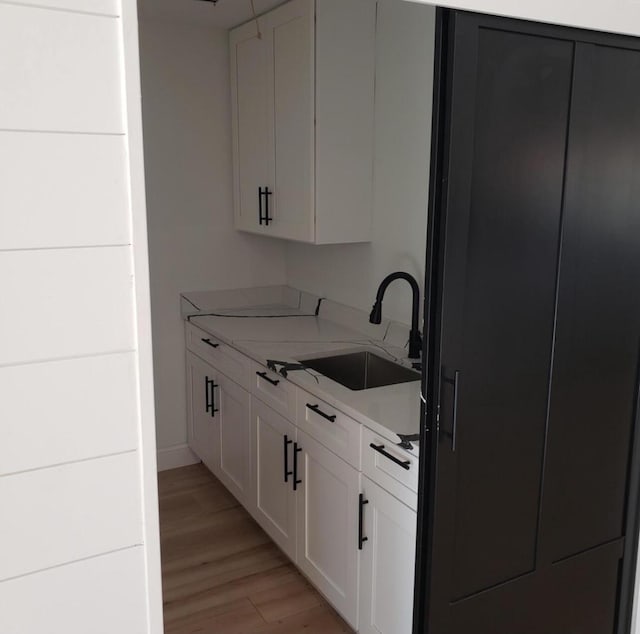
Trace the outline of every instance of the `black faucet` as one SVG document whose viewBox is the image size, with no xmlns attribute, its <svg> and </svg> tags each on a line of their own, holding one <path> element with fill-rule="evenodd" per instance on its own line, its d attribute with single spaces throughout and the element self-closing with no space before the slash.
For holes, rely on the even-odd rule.
<svg viewBox="0 0 640 634">
<path fill-rule="evenodd" d="M 391 282 L 397 279 L 404 279 L 411 285 L 413 297 L 412 300 L 412 318 L 411 329 L 409 339 L 409 352 L 408 357 L 412 359 L 420 358 L 420 354 L 422 349 L 422 338 L 418 327 L 420 294 L 418 283 L 413 276 L 405 272 L 395 272 L 384 278 L 379 287 L 377 292 L 376 299 L 369 317 L 370 324 L 380 324 L 382 319 L 382 301 L 387 288 Z"/>
</svg>

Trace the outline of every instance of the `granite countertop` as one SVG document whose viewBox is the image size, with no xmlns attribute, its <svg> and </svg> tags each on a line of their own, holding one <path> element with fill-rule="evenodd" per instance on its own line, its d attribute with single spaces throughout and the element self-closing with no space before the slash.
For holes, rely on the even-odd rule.
<svg viewBox="0 0 640 634">
<path fill-rule="evenodd" d="M 330 353 L 368 350 L 380 356 L 410 367 L 415 360 L 408 359 L 406 349 L 397 344 L 403 339 L 389 341 L 390 321 L 375 329 L 370 328 L 365 313 L 351 309 L 346 312 L 326 301 L 320 311 L 318 299 L 308 296 L 302 301 L 288 294 L 272 297 L 250 293 L 248 289 L 243 289 L 244 296 L 233 307 L 234 297 L 213 292 L 204 298 L 203 294 L 182 294 L 183 316 L 196 326 L 229 345 L 266 367 L 269 360 L 293 363 Z M 351 390 L 311 369 L 288 371 L 288 380 L 363 424 L 390 442 L 396 443 L 400 440 L 398 434 L 410 435 L 419 433 L 420 407 L 420 380 L 358 391 Z M 413 443 L 412 453 L 418 456 L 418 443 Z M 362 319 L 362 331 L 357 327 Z M 216 299 L 221 307 L 215 309 Z"/>
</svg>

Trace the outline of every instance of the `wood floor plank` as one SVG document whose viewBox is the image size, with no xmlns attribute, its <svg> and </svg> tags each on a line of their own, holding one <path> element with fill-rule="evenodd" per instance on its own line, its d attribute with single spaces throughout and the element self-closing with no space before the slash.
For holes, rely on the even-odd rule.
<svg viewBox="0 0 640 634">
<path fill-rule="evenodd" d="M 306 580 L 226 489 L 202 464 L 159 473 L 159 487 L 165 634 L 344 634 L 354 633 Z"/>
<path fill-rule="evenodd" d="M 189 466 L 160 472 L 158 473 L 159 497 L 170 494 L 183 491 L 188 491 L 202 484 L 209 484 L 219 482 L 201 463 Z"/>
<path fill-rule="evenodd" d="M 319 595 L 301 575 L 292 581 L 292 582 L 249 595 L 249 599 L 266 621 L 272 623 L 285 618 L 324 604 Z"/>
<path fill-rule="evenodd" d="M 171 600 L 200 592 L 207 587 L 215 587 L 232 581 L 239 578 L 267 571 L 275 571 L 279 568 L 288 567 L 290 561 L 273 544 L 267 543 L 254 548 L 247 550 L 210 562 L 205 562 L 198 566 L 191 566 L 164 572 L 163 577 L 164 595 L 167 600 Z"/>
<path fill-rule="evenodd" d="M 209 581 L 205 579 L 200 582 L 199 586 L 189 585 L 186 589 L 182 588 L 179 596 L 165 595 L 165 613 L 172 614 L 183 613 L 191 609 L 200 609 L 205 605 L 218 606 L 267 590 L 288 584 L 295 580 L 296 572 L 288 565 L 281 566 L 260 572 L 244 569 L 245 574 L 236 576 L 221 583 L 213 579 Z"/>
<path fill-rule="evenodd" d="M 218 632 L 228 634 L 242 634 L 259 628 L 264 625 L 264 621 L 256 609 L 247 598 L 197 611 L 193 611 L 178 618 L 165 618 L 165 634 L 191 634 L 207 632 Z"/>
<path fill-rule="evenodd" d="M 201 565 L 206 562 L 213 561 L 244 551 L 269 542 L 269 538 L 242 508 L 237 507 L 213 514 L 205 520 L 200 521 L 180 532 L 175 532 L 168 537 L 161 537 L 161 545 L 163 560 L 166 564 L 167 571 L 186 566 Z"/>
<path fill-rule="evenodd" d="M 281 619 L 273 623 L 269 623 L 251 630 L 251 634 L 300 634 L 304 631 L 304 634 L 354 634 L 350 627 L 326 604 L 299 613 L 289 617 Z"/>
</svg>

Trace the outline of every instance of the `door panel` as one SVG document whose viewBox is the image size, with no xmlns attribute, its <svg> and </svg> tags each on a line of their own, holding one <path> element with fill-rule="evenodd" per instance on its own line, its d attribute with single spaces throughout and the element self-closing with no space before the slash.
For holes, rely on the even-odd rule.
<svg viewBox="0 0 640 634">
<path fill-rule="evenodd" d="M 640 328 L 640 118 L 640 52 L 582 43 L 578 48 L 568 163 L 555 353 L 551 396 L 544 514 L 547 555 L 553 562 L 623 535 L 627 481 L 634 423 Z"/>
<path fill-rule="evenodd" d="M 252 447 L 254 457 L 252 463 L 255 469 L 256 509 L 256 519 L 281 549 L 294 561 L 296 557 L 296 496 L 293 490 L 293 443 L 296 439 L 296 429 L 294 425 L 254 397 L 252 403 L 253 430 Z"/>
<path fill-rule="evenodd" d="M 227 487 L 248 510 L 253 511 L 253 501 L 251 482 L 251 439 L 250 396 L 248 392 L 222 375 L 219 375 L 218 382 L 219 386 L 216 390 L 216 404 L 219 408 L 220 422 L 220 478 Z"/>
<path fill-rule="evenodd" d="M 189 446 L 202 461 L 218 477 L 220 473 L 220 417 L 218 412 L 213 410 L 218 409 L 212 399 L 215 383 L 219 377 L 217 371 L 191 352 L 187 352 L 186 358 L 187 362 L 188 438 Z"/>
<path fill-rule="evenodd" d="M 357 629 L 358 599 L 358 529 L 357 520 L 360 473 L 302 431 L 298 431 L 298 445 L 301 451 L 297 456 L 297 473 L 301 482 L 298 486 L 297 515 L 297 563 L 300 568 L 350 624 Z"/>
<path fill-rule="evenodd" d="M 474 79 L 470 86 L 465 71 L 453 90 L 453 117 L 473 122 L 471 129 L 453 130 L 450 169 L 453 177 L 449 192 L 443 324 L 441 423 L 448 433 L 441 434 L 442 477 L 440 494 L 446 509 L 439 530 L 446 542 L 450 586 L 442 588 L 450 600 L 457 600 L 530 572 L 535 566 L 538 509 L 542 470 L 562 196 L 564 154 L 574 44 L 551 39 L 495 30 L 460 27 L 456 44 L 456 60 Z M 452 449 L 454 376 L 458 373 L 455 453 Z"/>
<path fill-rule="evenodd" d="M 367 503 L 363 509 L 363 535 L 366 539 L 361 552 L 360 621 L 359 634 L 411 634 L 415 556 L 416 513 L 400 501 L 365 477 L 362 481 L 362 492 Z"/>
<path fill-rule="evenodd" d="M 516 581 L 501 585 L 490 592 L 480 593 L 458 603 L 451 614 L 451 620 L 446 629 L 436 629 L 437 634 L 468 634 L 472 632 L 492 634 L 613 634 L 615 621 L 617 586 L 621 544 L 615 543 L 607 547 L 589 552 L 556 565 L 522 577 Z"/>
<path fill-rule="evenodd" d="M 314 69 L 314 3 L 309 0 L 295 0 L 269 14 L 265 20 L 273 48 L 273 62 L 271 68 L 270 87 L 273 92 L 273 142 L 275 162 L 273 176 L 275 184 L 273 199 L 273 223 L 268 231 L 270 235 L 281 236 L 296 240 L 314 241 L 315 198 L 314 194 L 315 108 Z"/>
<path fill-rule="evenodd" d="M 270 96 L 268 81 L 269 48 L 266 38 L 259 39 L 255 23 L 250 23 L 231 32 L 232 119 L 234 131 L 234 199 L 237 228 L 260 232 L 266 231 L 264 225 L 259 225 L 259 188 L 269 186 L 272 190 L 273 184 L 271 172 L 272 138 L 269 102 Z"/>
<path fill-rule="evenodd" d="M 438 378 L 427 397 L 439 405 L 426 419 L 439 432 L 431 453 L 429 508 L 433 525 L 426 584 L 428 600 L 424 616 L 428 634 L 608 634 L 629 632 L 628 616 L 618 605 L 629 591 L 635 563 L 633 535 L 625 535 L 636 511 L 628 491 L 638 490 L 631 466 L 636 414 L 640 341 L 640 98 L 640 46 L 632 39 L 453 11 L 445 19 L 445 71 L 450 72 L 442 104 L 446 113 L 443 149 L 435 148 L 446 191 L 434 200 L 433 222 L 439 229 L 437 267 L 444 270 L 431 295 L 436 328 L 429 372 Z"/>
</svg>

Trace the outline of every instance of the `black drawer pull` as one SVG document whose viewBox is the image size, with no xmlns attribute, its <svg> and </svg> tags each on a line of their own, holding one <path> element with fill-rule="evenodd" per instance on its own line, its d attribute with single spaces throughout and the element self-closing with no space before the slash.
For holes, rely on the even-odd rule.
<svg viewBox="0 0 640 634">
<path fill-rule="evenodd" d="M 411 462 L 410 460 L 402 461 L 389 453 L 385 449 L 385 445 L 375 445 L 374 443 L 370 443 L 370 447 L 404 469 L 409 470 Z"/>
<path fill-rule="evenodd" d="M 275 386 L 278 386 L 280 382 L 279 380 L 274 380 L 269 377 L 266 372 L 262 372 L 256 371 L 256 375 L 260 377 L 269 383 Z"/>
<path fill-rule="evenodd" d="M 293 475 L 293 471 L 289 471 L 288 456 L 288 446 L 294 442 L 288 438 L 288 435 L 284 435 L 283 439 L 284 461 L 284 482 L 288 484 L 288 476 Z"/>
<path fill-rule="evenodd" d="M 293 490 L 297 492 L 298 485 L 303 481 L 298 479 L 298 453 L 302 452 L 302 448 L 300 448 L 297 442 L 294 442 L 294 452 L 293 477 Z"/>
<path fill-rule="evenodd" d="M 306 407 L 322 417 L 330 421 L 331 422 L 335 422 L 336 418 L 337 418 L 336 415 L 330 415 L 325 413 L 321 410 L 319 409 L 319 405 L 317 404 L 313 405 L 306 403 Z"/>
<path fill-rule="evenodd" d="M 216 343 L 213 343 L 210 339 L 206 338 L 202 338 L 201 341 L 214 348 L 218 348 L 220 344 Z"/>
<path fill-rule="evenodd" d="M 211 417 L 215 419 L 215 413 L 220 410 L 215 406 L 215 388 L 219 386 L 212 380 L 207 376 L 205 378 L 205 387 L 206 409 L 206 413 L 211 413 Z"/>
<path fill-rule="evenodd" d="M 364 506 L 370 502 L 364 499 L 364 494 L 360 493 L 359 496 L 358 526 L 358 549 L 362 551 L 364 542 L 368 541 L 368 537 L 363 536 Z"/>
</svg>

